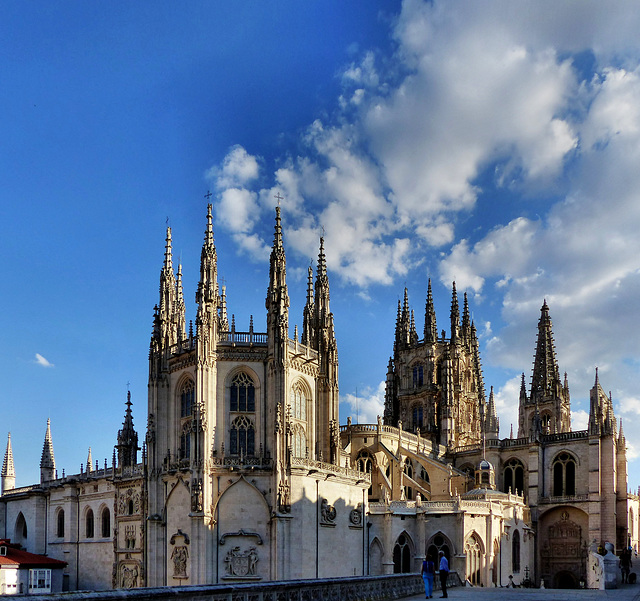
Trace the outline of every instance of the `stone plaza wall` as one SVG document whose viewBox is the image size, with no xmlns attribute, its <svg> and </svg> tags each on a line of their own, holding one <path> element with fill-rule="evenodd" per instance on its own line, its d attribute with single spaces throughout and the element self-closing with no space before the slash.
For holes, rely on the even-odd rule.
<svg viewBox="0 0 640 601">
<path fill-rule="evenodd" d="M 65 593 L 61 595 L 29 595 L 30 600 L 50 601 L 58 597 L 67 601 L 258 601 L 376 601 L 398 599 L 418 594 L 424 594 L 424 585 L 421 577 L 416 574 L 393 574 L 395 575 L 309 580 L 270 582 L 256 584 L 216 585 L 207 585 L 183 587 L 166 587 L 127 589 L 107 591 Z"/>
</svg>

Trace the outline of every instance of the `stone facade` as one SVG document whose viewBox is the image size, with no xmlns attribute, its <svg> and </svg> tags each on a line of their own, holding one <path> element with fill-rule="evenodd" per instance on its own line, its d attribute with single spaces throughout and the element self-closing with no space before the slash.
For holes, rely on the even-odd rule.
<svg viewBox="0 0 640 601">
<path fill-rule="evenodd" d="M 398 309 L 393 350 L 388 367 L 384 413 L 374 425 L 339 425 L 337 345 L 329 303 L 329 286 L 322 238 L 315 276 L 309 268 L 301 331 L 289 337 L 289 296 L 279 208 L 276 217 L 266 301 L 266 331 L 236 329 L 235 319 L 228 317 L 225 286 L 219 286 L 210 206 L 202 249 L 195 323 L 187 324 L 181 266 L 174 270 L 171 229 L 167 234 L 149 353 L 149 384 L 146 435 L 140 445 L 128 395 L 122 429 L 118 433 L 111 465 L 94 466 L 90 455 L 80 474 L 58 477 L 49 423 L 44 438 L 40 484 L 16 489 L 10 437 L 2 469 L 0 504 L 0 537 L 66 562 L 63 587 L 70 590 L 241 583 L 419 572 L 422 560 L 442 550 L 461 579 L 483 586 L 546 582 L 547 586 L 576 586 L 585 578 L 589 543 L 611 541 L 619 548 L 638 544 L 638 497 L 627 493 L 625 442 L 608 397 L 597 380 L 592 390 L 589 430 L 571 432 L 569 386 L 559 375 L 547 304 L 542 307 L 531 389 L 521 386 L 518 436 L 500 440 L 492 390 L 486 399 L 478 341 L 465 294 L 461 315 L 454 283 L 449 334 L 438 332 L 430 283 L 427 291 L 424 332 L 419 338 L 407 291 Z"/>
</svg>

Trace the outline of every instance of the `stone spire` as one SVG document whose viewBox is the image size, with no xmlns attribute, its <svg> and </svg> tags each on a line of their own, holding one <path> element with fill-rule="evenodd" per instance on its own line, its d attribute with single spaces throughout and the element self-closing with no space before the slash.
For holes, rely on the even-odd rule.
<svg viewBox="0 0 640 601">
<path fill-rule="evenodd" d="M 552 393 L 557 384 L 561 382 L 556 357 L 552 329 L 552 324 L 550 319 L 548 306 L 545 300 L 541 309 L 541 315 L 538 326 L 538 333 L 530 397 L 532 402 L 543 399 Z"/>
<path fill-rule="evenodd" d="M 8 439 L 1 472 L 0 473 L 0 495 L 2 495 L 4 491 L 15 489 L 15 472 L 11 441 L 11 434 L 8 432 Z"/>
<path fill-rule="evenodd" d="M 176 283 L 176 302 L 174 314 L 174 319 L 177 338 L 179 340 L 184 340 L 186 336 L 186 328 L 185 305 L 183 293 L 182 274 L 182 266 L 179 262 Z"/>
<path fill-rule="evenodd" d="M 55 463 L 53 447 L 50 424 L 50 418 L 47 421 L 47 427 L 45 437 L 40 465 L 41 483 L 55 479 Z"/>
<path fill-rule="evenodd" d="M 135 466 L 137 464 L 138 436 L 134 428 L 131 407 L 131 394 L 128 390 L 127 397 L 125 415 L 122 429 L 118 431 L 117 442 L 116 448 L 119 468 Z"/>
<path fill-rule="evenodd" d="M 173 268 L 172 257 L 172 239 L 171 228 L 167 226 L 165 249 L 165 255 L 160 277 L 160 301 L 158 311 L 161 343 L 166 347 L 177 343 L 177 336 L 175 326 L 176 292 L 176 282 Z"/>
<path fill-rule="evenodd" d="M 462 334 L 465 340 L 469 340 L 470 336 L 471 328 L 471 323 L 469 309 L 467 293 L 465 290 L 464 295 L 463 313 L 462 322 Z"/>
<path fill-rule="evenodd" d="M 523 371 L 521 378 L 521 383 L 519 399 L 519 417 L 518 436 L 519 438 L 527 436 L 526 425 L 527 409 L 528 399 L 526 391 L 525 376 Z"/>
<path fill-rule="evenodd" d="M 315 309 L 313 280 L 313 271 L 310 265 L 308 269 L 307 288 L 306 301 L 303 313 L 303 322 L 302 343 L 314 348 L 317 347 L 314 338 L 314 328 L 313 326 Z"/>
<path fill-rule="evenodd" d="M 207 224 L 201 253 L 200 274 L 200 278 L 196 294 L 196 302 L 198 305 L 198 318 L 202 325 L 212 325 L 212 317 L 211 313 L 212 309 L 217 309 L 218 284 L 217 281 L 217 255 L 214 241 L 212 221 L 212 205 L 208 203 L 207 214 Z"/>
<path fill-rule="evenodd" d="M 433 300 L 431 282 L 429 277 L 426 305 L 425 310 L 424 341 L 428 343 L 432 343 L 436 341 L 438 336 L 435 310 Z"/>
<path fill-rule="evenodd" d="M 88 448 L 88 453 L 86 465 L 86 472 L 89 473 L 92 471 L 92 467 L 93 461 L 92 456 L 91 447 Z"/>
<path fill-rule="evenodd" d="M 227 309 L 226 292 L 226 285 L 222 284 L 221 291 L 220 319 L 220 327 L 222 331 L 229 331 L 229 325 Z M 224 283 L 224 277 L 223 280 Z"/>
<path fill-rule="evenodd" d="M 450 313 L 451 331 L 451 341 L 454 342 L 457 340 L 459 332 L 460 324 L 460 318 L 458 300 L 455 281 L 454 280 L 452 291 L 452 300 Z"/>
<path fill-rule="evenodd" d="M 268 312 L 268 327 L 272 333 L 276 331 L 280 340 L 286 342 L 288 338 L 288 317 L 289 299 L 286 281 L 286 257 L 283 243 L 280 210 L 277 205 L 274 232 L 274 240 L 270 257 L 270 278 L 266 301 L 266 308 Z M 318 263 L 318 277 L 316 284 L 316 290 L 322 278 L 326 279 L 326 271 L 324 263 Z M 324 261 L 324 253 L 321 257 Z"/>
<path fill-rule="evenodd" d="M 499 421 L 497 416 L 495 407 L 493 386 L 491 386 L 485 422 L 485 432 L 487 437 L 491 439 L 497 439 L 499 435 Z"/>
</svg>

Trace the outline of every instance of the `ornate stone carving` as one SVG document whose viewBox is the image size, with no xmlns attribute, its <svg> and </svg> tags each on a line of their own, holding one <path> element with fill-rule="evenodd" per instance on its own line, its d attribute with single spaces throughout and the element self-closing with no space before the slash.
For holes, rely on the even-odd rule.
<svg viewBox="0 0 640 601">
<path fill-rule="evenodd" d="M 363 513 L 362 510 L 362 503 L 358 503 L 358 504 L 350 513 L 349 518 L 352 525 L 360 527 L 362 526 Z"/>
<path fill-rule="evenodd" d="M 229 550 L 224 560 L 226 565 L 226 572 L 228 576 L 234 577 L 247 577 L 256 576 L 257 564 L 259 560 L 258 554 L 255 547 L 251 547 L 245 551 L 241 551 L 239 545 Z"/>
<path fill-rule="evenodd" d="M 321 523 L 327 525 L 335 525 L 335 521 L 337 513 L 335 507 L 329 504 L 327 499 L 323 498 L 321 502 Z"/>
<path fill-rule="evenodd" d="M 278 494 L 278 508 L 281 513 L 288 513 L 291 511 L 290 498 L 290 488 L 289 484 L 285 481 L 281 481 L 279 485 Z"/>
<path fill-rule="evenodd" d="M 275 431 L 276 434 L 280 433 L 282 429 L 282 407 L 281 403 L 278 403 L 276 407 Z"/>
<path fill-rule="evenodd" d="M 124 564 L 121 564 L 120 569 L 119 581 L 118 583 L 121 588 L 129 589 L 138 587 L 138 576 L 139 574 L 137 564 L 130 567 Z"/>
<path fill-rule="evenodd" d="M 189 578 L 187 570 L 187 565 L 189 556 L 188 547 L 190 543 L 189 537 L 179 529 L 170 539 L 170 543 L 174 548 L 171 553 L 171 559 L 173 566 L 173 579 L 184 580 Z"/>
</svg>

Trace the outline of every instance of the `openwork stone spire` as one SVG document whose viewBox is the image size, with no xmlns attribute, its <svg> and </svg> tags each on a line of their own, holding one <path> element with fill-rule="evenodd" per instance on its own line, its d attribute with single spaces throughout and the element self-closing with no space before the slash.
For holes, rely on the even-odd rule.
<svg viewBox="0 0 640 601">
<path fill-rule="evenodd" d="M 123 428 L 118 433 L 118 444 L 116 445 L 118 458 L 118 468 L 133 466 L 137 464 L 138 436 L 134 428 L 131 406 L 131 394 L 129 390 L 127 396 L 125 416 L 123 423 Z"/>
<path fill-rule="evenodd" d="M 555 351 L 555 347 L 553 337 L 551 320 L 549 314 L 549 308 L 545 300 L 541 309 L 541 315 L 538 326 L 538 331 L 536 352 L 535 356 L 530 398 L 532 403 L 552 394 L 556 386 L 561 384 Z"/>
<path fill-rule="evenodd" d="M 431 343 L 437 341 L 437 330 L 436 317 L 432 293 L 431 281 L 429 277 L 426 305 L 425 308 L 425 315 L 424 338 L 425 342 Z"/>
<path fill-rule="evenodd" d="M 8 439 L 1 472 L 0 473 L 0 495 L 6 490 L 10 490 L 15 488 L 15 472 L 14 465 L 11 442 L 11 434 L 8 432 Z"/>
<path fill-rule="evenodd" d="M 52 480 L 55 478 L 55 463 L 53 447 L 50 424 L 50 420 L 48 417 L 47 422 L 47 426 L 40 465 L 41 477 L 41 482 Z"/>
</svg>

